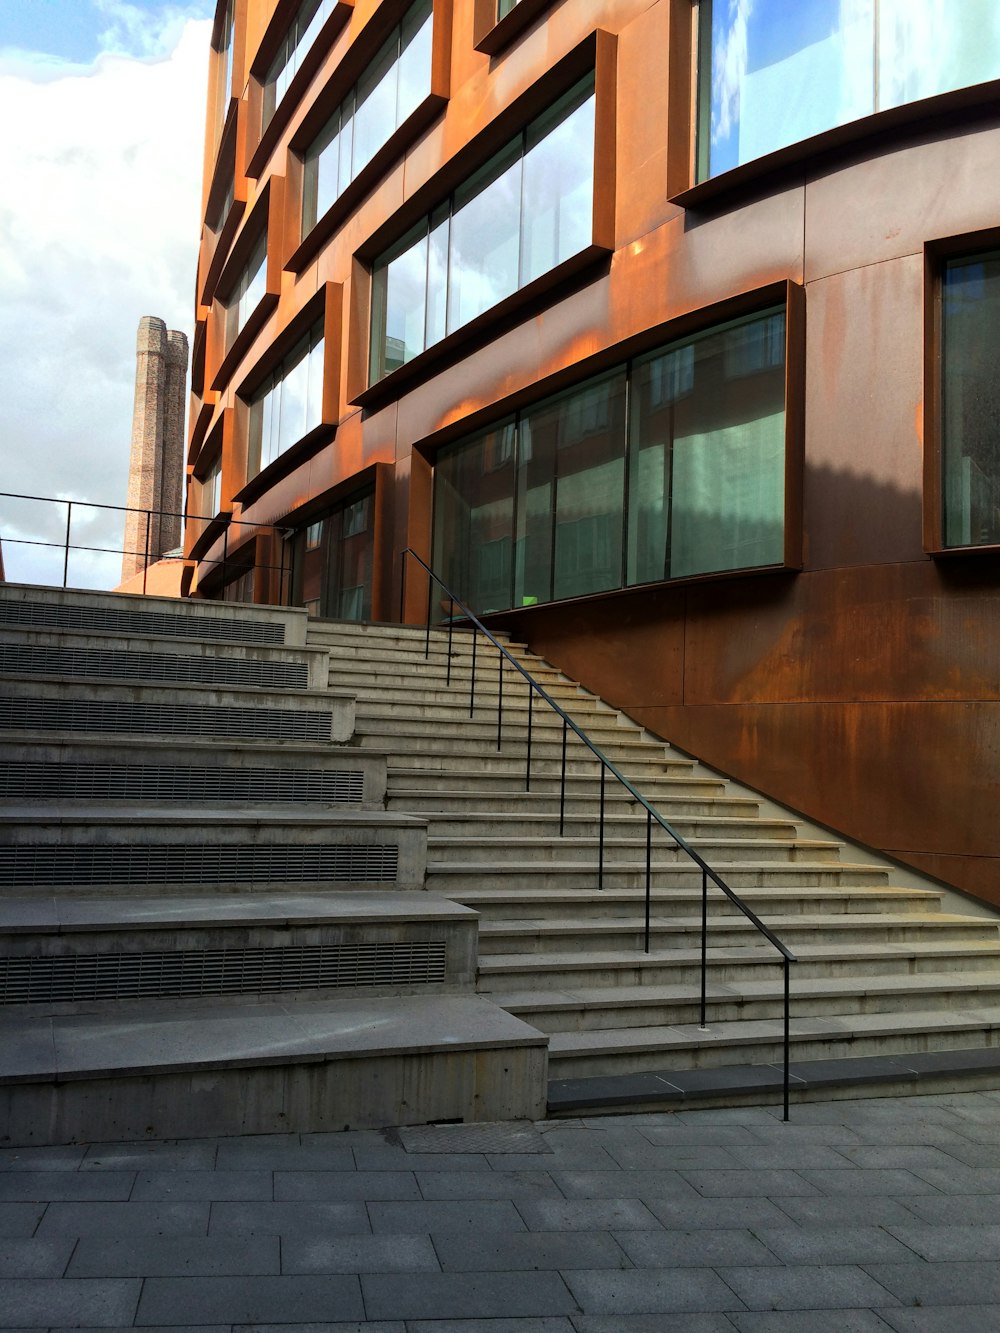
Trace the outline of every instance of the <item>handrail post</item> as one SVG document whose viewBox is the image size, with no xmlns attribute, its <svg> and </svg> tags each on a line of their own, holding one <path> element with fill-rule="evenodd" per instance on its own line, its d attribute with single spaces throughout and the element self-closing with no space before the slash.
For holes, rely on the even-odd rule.
<svg viewBox="0 0 1000 1333">
<path fill-rule="evenodd" d="M 66 533 L 64 549 L 64 560 L 63 581 L 62 585 L 64 589 L 68 586 L 68 566 L 71 530 L 72 501 L 67 501 L 67 512 Z"/>
<path fill-rule="evenodd" d="M 478 637 L 478 631 L 473 627 L 472 636 L 472 662 L 470 680 L 470 692 L 469 717 L 472 718 L 474 714 L 476 669 L 476 656 Z"/>
<path fill-rule="evenodd" d="M 502 744 L 502 720 L 503 698 L 503 656 L 502 652 L 498 654 L 498 701 L 497 724 L 497 750 L 500 751 Z"/>
<path fill-rule="evenodd" d="M 452 658 L 452 649 L 454 614 L 454 599 L 450 597 L 449 606 L 449 616 L 448 633 L 447 656 L 446 686 L 450 687 Z"/>
<path fill-rule="evenodd" d="M 223 531 L 223 555 L 221 569 L 220 589 L 224 599 L 225 595 L 226 570 L 228 555 L 228 524 Z"/>
<path fill-rule="evenodd" d="M 407 563 L 406 559 L 408 551 L 404 550 L 401 555 L 400 597 L 399 624 L 404 625 L 405 609 L 405 595 Z"/>
<path fill-rule="evenodd" d="M 528 708 L 525 790 L 530 793 L 531 785 L 531 766 L 533 711 L 533 697 L 534 691 L 532 683 L 528 682 Z"/>
<path fill-rule="evenodd" d="M 784 986 L 784 1022 L 783 1045 L 783 1120 L 787 1122 L 789 1118 L 789 1081 L 790 1031 L 790 966 L 788 957 L 784 956 L 783 960 Z"/>
<path fill-rule="evenodd" d="M 145 536 L 145 545 L 143 569 L 143 582 L 142 591 L 145 596 L 147 584 L 147 573 L 150 556 L 150 537 L 151 511 L 147 509 L 146 513 Z"/>
<path fill-rule="evenodd" d="M 430 572 L 428 572 L 427 587 L 427 602 L 425 628 L 425 661 L 429 659 L 430 630 L 431 622 L 432 595 L 433 587 Z"/>
<path fill-rule="evenodd" d="M 605 823 L 605 788 L 606 766 L 602 760 L 600 771 L 600 796 L 599 819 L 599 847 L 598 890 L 603 890 L 604 858 Z"/>
<path fill-rule="evenodd" d="M 700 1030 L 707 1030 L 706 1016 L 707 998 L 707 872 L 702 868 L 702 916 L 701 939 L 701 987 L 700 1010 Z"/>
<path fill-rule="evenodd" d="M 560 814 L 559 831 L 561 837 L 564 832 L 566 784 L 567 722 L 564 718 L 563 724 L 561 752 L 561 775 L 560 798 Z"/>
<path fill-rule="evenodd" d="M 650 920 L 651 898 L 651 849 L 652 827 L 652 813 L 647 808 L 646 835 L 646 864 L 645 887 L 645 913 L 644 948 L 646 953 L 650 953 Z"/>
</svg>

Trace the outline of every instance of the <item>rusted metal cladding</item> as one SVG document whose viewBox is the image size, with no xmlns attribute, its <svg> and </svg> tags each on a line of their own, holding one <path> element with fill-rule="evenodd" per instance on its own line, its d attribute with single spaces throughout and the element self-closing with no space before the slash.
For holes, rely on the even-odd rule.
<svg viewBox="0 0 1000 1333">
<path fill-rule="evenodd" d="M 211 563 L 266 524 L 293 533 L 362 483 L 376 487 L 373 615 L 398 616 L 402 550 L 431 559 L 435 464 L 441 449 L 558 391 L 670 340 L 778 302 L 789 310 L 784 567 L 761 573 L 718 575 L 520 609 L 494 619 L 672 742 L 818 820 L 992 901 L 1000 902 L 1000 822 L 992 815 L 1000 779 L 998 606 L 1000 550 L 940 552 L 936 300 L 942 254 L 1000 247 L 1000 82 L 877 114 L 698 185 L 692 183 L 692 3 L 683 0 L 522 0 L 500 21 L 491 0 L 433 0 L 433 64 L 426 98 L 304 238 L 304 163 L 311 142 L 409 9 L 405 0 L 338 0 L 270 126 L 261 130 L 262 81 L 299 7 L 293 0 L 236 0 L 231 86 L 210 100 L 189 465 L 193 496 L 221 449 L 223 513 L 189 524 L 187 549 L 203 560 L 199 595 L 212 595 Z M 368 376 L 373 266 L 587 70 L 595 71 L 595 154 L 591 245 L 567 264 L 373 385 Z M 323 408 L 314 431 L 257 476 L 251 475 L 249 405 L 292 344 L 321 319 L 325 333 Z M 268 256 L 261 300 L 236 341 L 226 345 L 226 316 L 247 258 L 266 225 Z M 406 586 L 405 617 L 419 618 L 427 602 L 415 580 Z M 220 2 L 214 45 L 219 48 L 226 4 Z M 217 50 L 213 78 L 228 68 Z"/>
</svg>

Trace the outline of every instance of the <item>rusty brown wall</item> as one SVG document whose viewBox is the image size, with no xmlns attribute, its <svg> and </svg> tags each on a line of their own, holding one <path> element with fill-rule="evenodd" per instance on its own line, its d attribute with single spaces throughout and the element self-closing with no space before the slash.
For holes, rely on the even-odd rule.
<svg viewBox="0 0 1000 1333">
<path fill-rule="evenodd" d="M 523 0 L 525 27 L 498 50 L 476 50 L 488 8 L 481 0 L 434 0 L 440 33 L 434 86 L 440 103 L 308 260 L 294 261 L 300 169 L 293 145 L 314 104 L 363 43 L 402 12 L 402 0 L 343 0 L 322 64 L 266 153 L 257 147 L 255 63 L 294 0 L 239 0 L 235 77 L 221 134 L 208 132 L 205 197 L 208 210 L 232 159 L 235 203 L 214 232 L 206 226 L 201 246 L 189 473 L 216 443 L 222 420 L 235 422 L 223 486 L 234 520 L 293 521 L 379 464 L 385 540 L 379 563 L 380 604 L 387 616 L 397 604 L 399 553 L 408 545 L 429 552 L 432 460 L 438 445 L 701 317 L 710 308 L 790 281 L 804 290 L 802 569 L 618 594 L 511 614 L 505 620 L 539 650 L 672 741 L 824 823 L 1000 903 L 1000 822 L 991 816 L 1000 780 L 998 604 L 1000 571 L 991 555 L 931 558 L 923 539 L 926 339 L 924 325 L 928 243 L 1000 226 L 1000 114 L 990 106 L 951 105 L 946 115 L 880 123 L 823 156 L 785 165 L 685 208 L 671 198 L 685 162 L 690 61 L 676 58 L 689 0 Z M 359 369 L 365 361 L 369 261 L 413 203 L 453 187 L 457 161 L 513 108 L 544 105 L 549 74 L 600 29 L 614 63 L 611 104 L 598 108 L 613 155 L 600 168 L 615 224 L 606 255 L 398 387 L 358 402 Z M 285 333 L 324 290 L 338 341 L 329 353 L 328 384 L 338 386 L 327 429 L 265 485 L 244 496 L 246 410 L 240 397 Z M 266 207 L 269 211 L 269 305 L 235 359 L 221 372 L 219 281 Z M 213 533 L 191 532 L 201 555 L 212 554 Z"/>
</svg>

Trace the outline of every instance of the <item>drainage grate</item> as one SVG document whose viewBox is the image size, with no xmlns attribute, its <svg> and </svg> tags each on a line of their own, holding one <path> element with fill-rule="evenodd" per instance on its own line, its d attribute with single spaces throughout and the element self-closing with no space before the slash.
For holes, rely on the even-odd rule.
<svg viewBox="0 0 1000 1333">
<path fill-rule="evenodd" d="M 207 950 L 165 953 L 101 954 L 34 958 L 0 957 L 0 1003 L 7 1005 L 235 994 L 263 994 L 303 989 L 430 984 L 445 980 L 446 950 L 444 942 L 416 941 Z"/>
<path fill-rule="evenodd" d="M 307 709 L 280 709 L 206 704 L 198 706 L 110 701 L 8 697 L 0 699 L 0 728 L 58 731 L 90 731 L 124 733 L 215 736 L 292 740 L 330 741 L 332 725 L 331 712 Z"/>
<path fill-rule="evenodd" d="M 222 618 L 213 615 L 185 614 L 80 606 L 44 602 L 5 600 L 0 601 L 0 623 L 68 628 L 90 628 L 105 631 L 120 631 L 130 634 L 170 635 L 178 637 L 283 644 L 285 629 L 283 623 L 245 618 Z"/>
<path fill-rule="evenodd" d="M 399 850 L 396 845 L 346 845 L 318 844 L 294 845 L 206 844 L 104 845 L 0 846 L 0 887 L 28 888 L 57 886 L 199 884 L 265 884 L 285 882 L 396 882 Z"/>
<path fill-rule="evenodd" d="M 256 768 L 208 768 L 180 765 L 107 764 L 82 762 L 13 762 L 0 768 L 0 798 L 13 799 L 144 800 L 308 802 L 359 804 L 363 801 L 364 773 L 345 770 Z"/>
<path fill-rule="evenodd" d="M 0 672 L 99 677 L 130 680 L 304 689 L 308 682 L 308 669 L 305 663 L 122 650 L 18 645 L 0 645 Z"/>
<path fill-rule="evenodd" d="M 394 1131 L 407 1153 L 474 1153 L 499 1155 L 548 1154 L 554 1151 L 530 1122 L 488 1122 L 484 1123 L 411 1126 Z"/>
</svg>

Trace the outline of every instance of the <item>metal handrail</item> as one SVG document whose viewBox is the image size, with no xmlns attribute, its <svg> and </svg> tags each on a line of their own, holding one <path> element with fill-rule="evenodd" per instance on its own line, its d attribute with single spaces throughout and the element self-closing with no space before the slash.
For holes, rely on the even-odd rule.
<svg viewBox="0 0 1000 1333">
<path fill-rule="evenodd" d="M 673 839 L 675 845 L 701 869 L 702 877 L 701 974 L 700 1027 L 706 1029 L 707 993 L 707 886 L 710 879 L 781 956 L 783 972 L 783 1119 L 789 1120 L 790 964 L 797 961 L 793 953 L 665 818 L 591 739 L 572 717 L 545 690 L 413 548 L 405 548 L 401 560 L 400 623 L 404 621 L 407 557 L 412 557 L 428 575 L 428 602 L 425 635 L 425 658 L 429 655 L 431 616 L 430 579 L 437 583 L 449 600 L 447 683 L 451 681 L 452 641 L 456 606 L 473 627 L 469 716 L 473 716 L 475 696 L 475 668 L 477 632 L 482 633 L 499 652 L 497 749 L 501 749 L 503 696 L 503 664 L 506 659 L 528 684 L 528 713 L 526 769 L 526 790 L 530 790 L 533 698 L 536 693 L 562 720 L 560 799 L 560 837 L 565 833 L 566 745 L 570 728 L 600 763 L 600 794 L 598 890 L 603 890 L 605 785 L 606 772 L 611 774 L 646 811 L 646 854 L 644 952 L 650 953 L 652 825 L 654 821 Z"/>
</svg>

